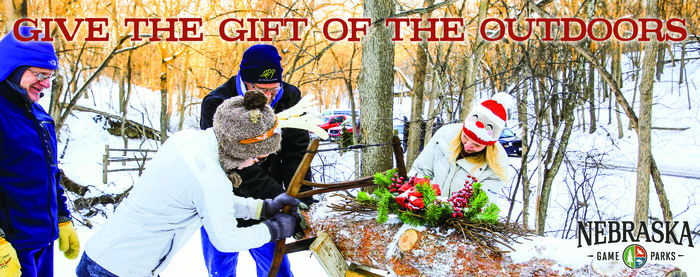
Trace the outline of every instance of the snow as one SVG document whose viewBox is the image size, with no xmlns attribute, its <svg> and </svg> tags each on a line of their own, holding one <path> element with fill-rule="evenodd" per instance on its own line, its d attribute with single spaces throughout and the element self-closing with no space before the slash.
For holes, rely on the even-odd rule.
<svg viewBox="0 0 700 277">
<path fill-rule="evenodd" d="M 635 132 L 627 129 L 628 122 L 623 114 L 624 137 L 618 140 L 616 118 L 608 125 L 606 103 L 596 103 L 600 106 L 598 130 L 593 134 L 577 129 L 569 144 L 570 155 L 580 154 L 579 163 L 586 161 L 584 153 L 597 153 L 592 159 L 607 165 L 610 169 L 601 169 L 596 180 L 590 180 L 592 168 L 585 172 L 581 166 L 575 173 L 561 169 L 552 191 L 547 222 L 548 237 L 535 237 L 513 246 L 517 249 L 508 255 L 515 262 L 526 261 L 534 256 L 556 260 L 559 265 L 574 268 L 590 264 L 600 272 L 612 272 L 624 264 L 617 262 L 597 261 L 587 256 L 600 251 L 621 251 L 630 243 L 620 243 L 578 247 L 575 238 L 573 233 L 566 234 L 559 232 L 568 215 L 574 183 L 590 182 L 590 190 L 595 192 L 596 198 L 590 199 L 588 220 L 631 220 L 634 212 L 637 153 L 637 138 Z M 691 228 L 697 232 L 700 221 L 700 164 L 698 160 L 700 153 L 700 95 L 697 82 L 700 78 L 700 60 L 687 63 L 688 84 L 678 85 L 678 68 L 667 65 L 660 81 L 654 86 L 653 127 L 689 128 L 684 130 L 652 130 L 653 155 L 661 171 L 675 220 L 690 222 Z M 124 146 L 121 138 L 110 135 L 103 130 L 103 121 L 96 120 L 94 114 L 75 111 L 70 117 L 60 136 L 59 148 L 60 166 L 72 180 L 91 187 L 88 197 L 104 193 L 121 193 L 136 182 L 138 175 L 133 172 L 109 173 L 109 184 L 102 184 L 102 157 L 106 145 L 115 148 Z M 161 276 L 207 276 L 197 232 L 177 254 Z M 128 118 L 159 130 L 160 93 L 136 87 L 132 100 Z M 98 82 L 93 84 L 87 98 L 79 101 L 80 105 L 118 115 L 117 86 L 105 77 Z M 700 251 L 697 246 L 693 248 L 668 244 L 646 243 L 647 252 L 675 251 L 683 256 L 667 262 L 680 268 L 691 276 L 700 276 Z M 342 155 L 319 155 L 314 164 L 338 163 L 345 167 L 325 168 L 314 175 L 334 180 L 348 180 L 355 177 L 352 152 Z M 308 250 L 289 255 L 293 272 L 298 276 L 326 276 L 320 265 Z M 83 246 L 114 208 L 108 206 L 104 214 L 78 220 L 88 220 L 95 228 L 91 229 L 77 222 L 77 230 Z M 78 260 L 68 260 L 56 249 L 55 270 L 58 276 L 73 276 Z M 247 253 L 241 253 L 238 269 L 239 276 L 255 276 L 255 264 Z M 395 102 L 394 116 L 398 119 L 410 115 L 410 98 Z M 662 218 L 659 202 L 652 184 L 650 199 L 651 216 Z M 185 118 L 185 128 L 197 129 L 199 111 L 193 109 Z M 144 143 L 148 149 L 158 149 L 156 142 L 129 139 L 129 149 Z M 628 99 L 632 99 L 634 84 L 633 78 L 626 78 L 623 91 Z M 534 174 L 533 184 L 537 184 L 536 163 L 534 159 L 528 165 L 529 174 Z M 534 198 L 530 204 L 530 226 L 534 226 L 535 205 Z M 518 193 L 513 218 L 522 210 L 521 197 Z M 173 114 L 170 130 L 176 130 L 178 116 Z M 519 168 L 520 158 L 511 158 L 511 164 Z M 49 97 L 44 97 L 39 103 L 47 108 Z M 439 230 L 449 235 L 454 230 Z M 700 243 L 700 239 L 695 235 L 694 244 Z M 533 186 L 533 199 L 537 188 Z M 71 201 L 77 196 L 69 195 Z"/>
</svg>

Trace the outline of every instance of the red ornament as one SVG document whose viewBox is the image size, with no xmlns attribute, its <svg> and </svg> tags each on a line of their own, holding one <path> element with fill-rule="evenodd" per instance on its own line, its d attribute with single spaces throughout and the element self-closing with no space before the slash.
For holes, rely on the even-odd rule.
<svg viewBox="0 0 700 277">
<path fill-rule="evenodd" d="M 476 178 L 470 175 L 469 175 L 465 183 L 463 188 L 457 192 L 453 193 L 449 200 L 454 208 L 455 212 L 451 217 L 463 217 L 462 210 L 463 208 L 467 208 L 469 203 L 470 198 L 473 196 L 473 184 L 476 183 Z"/>
</svg>

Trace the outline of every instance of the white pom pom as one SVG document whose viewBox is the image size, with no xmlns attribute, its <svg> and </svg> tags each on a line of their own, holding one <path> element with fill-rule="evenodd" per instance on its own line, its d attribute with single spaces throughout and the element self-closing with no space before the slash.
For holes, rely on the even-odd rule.
<svg viewBox="0 0 700 277">
<path fill-rule="evenodd" d="M 515 104 L 514 99 L 510 94 L 503 92 L 499 92 L 494 95 L 491 99 L 502 105 L 507 109 L 510 107 L 515 107 Z"/>
</svg>

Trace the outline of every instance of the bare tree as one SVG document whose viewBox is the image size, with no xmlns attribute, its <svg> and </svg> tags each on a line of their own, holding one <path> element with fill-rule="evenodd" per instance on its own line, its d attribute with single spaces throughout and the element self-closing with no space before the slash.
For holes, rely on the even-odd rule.
<svg viewBox="0 0 700 277">
<path fill-rule="evenodd" d="M 358 78 L 358 88 L 360 92 L 361 113 L 363 140 L 366 144 L 386 143 L 391 141 L 394 73 L 394 46 L 391 40 L 393 30 L 380 24 L 374 24 L 369 33 L 362 40 L 362 53 L 361 70 Z M 363 150 L 362 157 L 362 163 L 361 168 L 362 176 L 368 176 L 391 168 L 393 164 L 391 147 L 370 147 Z M 364 7 L 363 16 L 369 18 L 374 22 L 391 16 L 394 11 L 394 2 L 390 0 L 366 0 L 362 3 Z"/>
<path fill-rule="evenodd" d="M 413 162 L 420 152 L 419 142 L 420 143 L 422 119 L 424 104 L 424 95 L 426 75 L 426 70 L 428 62 L 427 54 L 428 44 L 426 39 L 423 37 L 420 43 L 415 44 L 416 53 L 416 57 L 414 73 L 414 77 L 411 116 L 408 133 L 406 167 L 410 168 Z M 434 0 L 426 0 L 424 3 L 424 8 L 434 4 Z M 422 14 L 421 17 L 424 20 L 431 16 L 429 11 L 428 13 Z"/>
<path fill-rule="evenodd" d="M 481 60 L 484 56 L 485 50 L 488 45 L 483 37 L 482 38 L 478 33 L 476 39 L 472 47 L 472 53 L 464 60 L 466 63 L 465 76 L 463 80 L 462 90 L 461 94 L 465 97 L 462 100 L 462 105 L 463 109 L 461 110 L 460 119 L 466 118 L 474 99 L 476 88 L 476 81 L 477 69 Z M 479 9 L 478 22 L 483 22 L 486 18 L 489 5 L 489 0 L 479 0 Z"/>
<path fill-rule="evenodd" d="M 634 223 L 646 222 L 649 214 L 649 195 L 650 169 L 652 160 L 651 151 L 651 128 L 653 96 L 653 88 L 658 50 L 658 43 L 656 37 L 652 37 L 650 41 L 645 43 L 643 68 L 640 90 L 640 111 L 639 122 L 637 126 L 638 140 L 637 188 L 635 205 Z M 657 13 L 657 1 L 653 0 L 646 1 L 647 9 L 647 16 L 654 17 Z"/>
<path fill-rule="evenodd" d="M 528 134 L 529 128 L 527 112 L 528 96 L 528 88 L 520 90 L 517 108 L 518 112 L 518 119 L 521 124 L 522 136 L 522 153 L 521 166 L 519 172 L 519 177 L 522 182 L 523 190 L 523 225 L 526 229 L 528 228 L 529 212 L 529 204 L 531 191 L 530 190 L 530 183 L 527 169 L 528 169 L 527 165 L 529 150 L 528 144 L 530 140 Z"/>
<path fill-rule="evenodd" d="M 121 135 L 124 145 L 124 149 L 128 149 L 128 138 L 126 135 L 126 124 L 127 120 L 126 118 L 128 110 L 129 104 L 129 100 L 131 96 L 132 88 L 131 79 L 132 81 L 132 52 L 129 52 L 127 58 L 126 71 L 124 76 L 124 80 L 121 82 L 119 99 L 120 103 L 120 112 L 122 113 L 121 128 Z"/>
<path fill-rule="evenodd" d="M 57 135 L 61 130 L 61 128 L 72 111 L 77 104 L 77 102 L 85 93 L 90 84 L 100 75 L 102 71 L 109 63 L 113 57 L 122 52 L 132 50 L 136 48 L 121 49 L 121 45 L 128 39 L 132 36 L 130 35 L 125 35 L 118 39 L 117 40 L 116 44 L 110 52 L 96 69 L 81 86 L 77 91 L 66 95 L 71 95 L 71 99 L 69 103 L 63 108 L 62 112 L 56 111 L 60 114 L 60 118 L 56 119 L 56 129 Z M 73 72 L 74 76 L 80 73 L 78 72 Z"/>
<path fill-rule="evenodd" d="M 553 94 L 551 102 L 554 105 L 561 105 L 561 109 L 560 114 L 552 112 L 553 122 L 557 122 L 550 133 L 550 142 L 545 153 L 544 168 L 544 178 L 541 185 L 541 188 L 537 203 L 536 233 L 541 235 L 544 234 L 547 213 L 552 185 L 561 165 L 566 153 L 569 140 L 574 124 L 574 111 L 578 102 L 577 96 L 582 93 L 576 89 L 579 87 L 575 85 L 576 81 L 572 83 L 568 85 L 564 90 L 562 97 Z M 560 123 L 564 124 L 561 136 L 557 137 L 559 132 Z"/>
<path fill-rule="evenodd" d="M 21 18 L 26 18 L 28 14 L 27 11 L 27 0 L 3 0 L 3 9 L 4 9 L 3 13 L 7 20 L 5 27 L 6 32 L 4 33 L 9 33 L 13 28 L 15 22 Z"/>
</svg>

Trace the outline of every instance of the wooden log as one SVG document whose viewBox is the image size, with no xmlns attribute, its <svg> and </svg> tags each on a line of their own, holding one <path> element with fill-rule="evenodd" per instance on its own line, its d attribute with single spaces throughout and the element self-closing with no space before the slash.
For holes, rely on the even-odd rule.
<svg viewBox="0 0 700 277">
<path fill-rule="evenodd" d="M 473 242 L 467 239 L 457 230 L 442 228 L 413 227 L 403 224 L 395 218 L 390 218 L 388 223 L 380 224 L 376 223 L 376 218 L 363 214 L 334 212 L 323 203 L 316 203 L 306 215 L 310 228 L 306 235 L 310 237 L 322 232 L 327 233 L 347 262 L 388 271 L 394 276 L 576 276 L 589 275 L 593 272 L 601 273 L 601 268 L 607 268 L 585 254 L 567 252 L 576 250 L 575 246 L 561 254 L 570 256 L 560 261 L 573 259 L 584 260 L 578 268 L 572 268 L 568 265 L 559 264 L 556 260 L 544 258 L 540 250 L 548 248 L 547 242 L 556 243 L 555 238 L 533 237 L 531 241 L 515 245 L 516 251 L 509 253 L 485 253 Z M 648 263 L 644 267 L 645 276 L 672 276 L 683 271 L 672 265 Z M 634 273 L 632 269 L 628 268 L 620 261 L 614 261 L 615 268 L 605 270 L 604 276 L 629 276 Z M 555 244 L 551 249 L 561 250 Z M 528 258 L 523 262 L 523 255 Z"/>
</svg>

